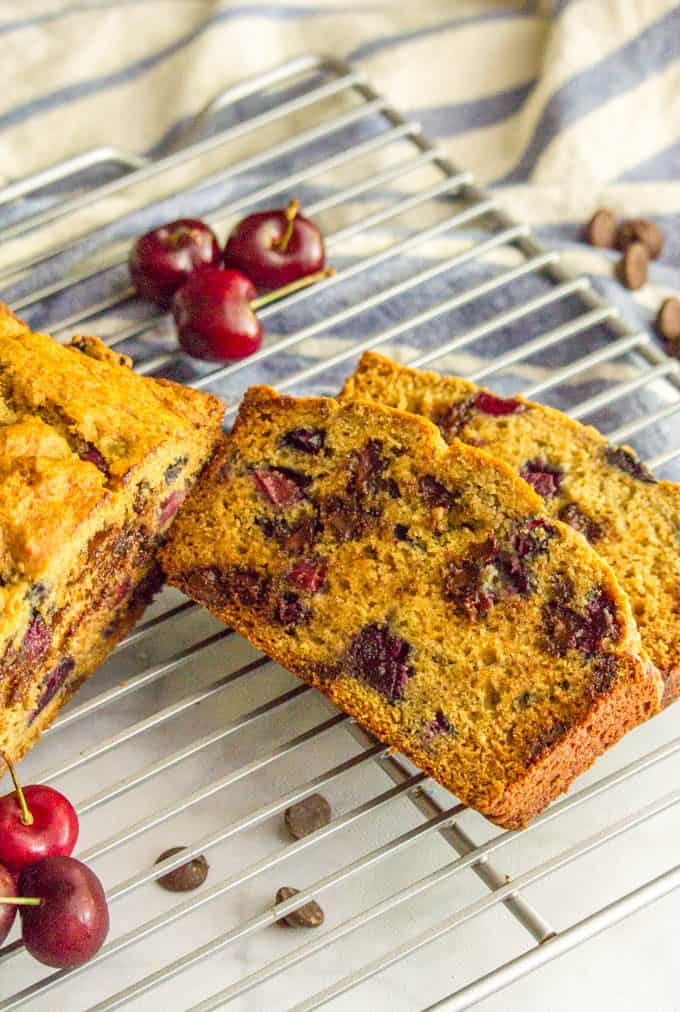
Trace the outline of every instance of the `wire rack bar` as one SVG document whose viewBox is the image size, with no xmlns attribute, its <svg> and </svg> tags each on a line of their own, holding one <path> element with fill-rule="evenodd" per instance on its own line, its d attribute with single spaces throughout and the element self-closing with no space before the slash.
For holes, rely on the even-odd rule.
<svg viewBox="0 0 680 1012">
<path fill-rule="evenodd" d="M 293 1012 L 310 1012 L 385 970 L 473 918 L 490 909 L 505 897 L 511 896 L 517 888 L 524 888 L 560 870 L 578 859 L 663 812 L 680 801 L 680 790 L 676 790 L 592 835 L 580 844 L 567 848 L 556 856 L 504 885 L 493 894 L 482 898 L 413 939 L 365 966 L 362 970 L 348 976 L 307 1001 L 298 1004 Z M 190 1012 L 206 1012 L 223 1007 L 224 1002 L 244 992 L 245 979 L 233 990 L 225 989 L 214 997 L 196 1005 Z"/>
<path fill-rule="evenodd" d="M 227 129 L 188 148 L 174 153 L 166 158 L 146 164 L 132 173 L 102 185 L 75 197 L 64 200 L 58 204 L 5 229 L 3 236 L 5 241 L 17 238 L 65 216 L 72 214 L 128 188 L 201 156 L 228 142 L 233 142 L 284 116 L 300 112 L 309 106 L 323 101 L 351 88 L 361 80 L 361 73 L 349 71 L 337 79 L 331 80 L 268 111 Z M 194 182 L 195 187 L 207 184 L 205 179 Z"/>
<path fill-rule="evenodd" d="M 0 189 L 0 204 L 5 204 L 53 184 L 92 167 L 110 162 L 120 164 L 132 169 L 140 168 L 148 163 L 148 158 L 110 146 L 101 146 L 87 151 L 9 184 Z"/>
</svg>

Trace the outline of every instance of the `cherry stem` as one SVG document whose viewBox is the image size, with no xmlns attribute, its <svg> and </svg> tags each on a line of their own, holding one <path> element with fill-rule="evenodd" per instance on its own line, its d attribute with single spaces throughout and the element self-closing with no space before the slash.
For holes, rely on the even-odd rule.
<svg viewBox="0 0 680 1012">
<path fill-rule="evenodd" d="M 284 213 L 287 223 L 286 229 L 282 237 L 272 244 L 282 253 L 285 253 L 292 236 L 295 221 L 300 209 L 299 203 L 296 199 L 292 199 L 289 203 Z"/>
<path fill-rule="evenodd" d="M 39 897 L 22 897 L 0 896 L 0 904 L 30 906 L 39 906 L 42 901 Z"/>
<path fill-rule="evenodd" d="M 324 279 L 332 276 L 336 273 L 334 267 L 329 267 L 324 270 L 308 275 L 280 288 L 270 292 L 251 301 L 250 307 L 254 312 L 272 302 L 285 297 L 297 291 Z"/>
<path fill-rule="evenodd" d="M 34 822 L 34 818 L 28 807 L 23 790 L 20 784 L 13 765 L 6 756 L 2 756 L 9 770 L 21 809 L 21 821 L 24 826 L 31 826 Z"/>
</svg>

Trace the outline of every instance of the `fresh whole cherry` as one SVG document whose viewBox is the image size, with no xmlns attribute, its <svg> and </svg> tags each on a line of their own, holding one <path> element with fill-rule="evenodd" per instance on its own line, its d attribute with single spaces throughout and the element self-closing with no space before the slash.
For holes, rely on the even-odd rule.
<svg viewBox="0 0 680 1012">
<path fill-rule="evenodd" d="M 250 305 L 256 295 L 256 288 L 247 276 L 235 270 L 207 268 L 192 275 L 175 296 L 173 310 L 181 348 L 193 357 L 208 361 L 234 360 L 246 357 L 258 349 L 262 338 L 262 327 Z"/>
<path fill-rule="evenodd" d="M 24 868 L 45 857 L 55 855 L 70 855 L 75 847 L 79 831 L 78 817 L 72 805 L 64 795 L 47 785 L 33 785 L 22 789 L 11 766 L 10 770 L 15 784 L 15 791 L 0 798 L 0 863 L 15 875 Z"/>
<path fill-rule="evenodd" d="M 16 905 L 10 904 L 0 903 L 0 945 L 4 942 L 10 931 L 14 921 L 17 909 Z M 8 869 L 0 864 L 0 897 L 14 897 L 17 895 L 15 878 Z"/>
<path fill-rule="evenodd" d="M 132 250 L 129 261 L 130 274 L 140 295 L 155 302 L 163 308 L 169 308 L 175 293 L 197 269 L 220 264 L 222 255 L 217 238 L 208 225 L 197 219 L 180 219 L 151 230 L 137 240 Z"/>
<path fill-rule="evenodd" d="M 238 270 L 206 268 L 193 274 L 182 288 L 176 293 L 173 304 L 173 311 L 182 350 L 195 358 L 213 362 L 234 361 L 248 356 L 257 350 L 261 344 L 263 329 L 255 313 L 256 309 L 332 274 L 332 267 L 315 275 L 309 275 L 259 298 L 255 298 L 256 290 L 251 280 Z"/>
<path fill-rule="evenodd" d="M 241 220 L 231 232 L 224 250 L 224 266 L 242 271 L 248 275 L 259 289 L 270 290 L 283 286 L 322 269 L 325 261 L 324 241 L 318 226 L 308 219 L 299 214 L 299 203 L 293 199 L 286 208 L 254 213 Z"/>
<path fill-rule="evenodd" d="M 74 968 L 87 962 L 97 953 L 105 941 L 109 928 L 109 913 L 104 889 L 98 877 L 83 863 L 73 858 L 64 856 L 50 856 L 24 869 L 19 878 L 18 889 L 20 897 L 40 899 L 38 905 L 21 905 L 22 935 L 24 944 L 33 957 L 46 965 L 62 969 Z"/>
</svg>

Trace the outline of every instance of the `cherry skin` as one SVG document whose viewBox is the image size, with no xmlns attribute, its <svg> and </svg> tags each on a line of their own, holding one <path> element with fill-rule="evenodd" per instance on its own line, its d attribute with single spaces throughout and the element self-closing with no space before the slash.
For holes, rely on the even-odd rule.
<svg viewBox="0 0 680 1012">
<path fill-rule="evenodd" d="M 317 225 L 297 213 L 298 203 L 293 200 L 287 208 L 259 212 L 246 217 L 237 224 L 229 237 L 224 250 L 224 266 L 242 271 L 250 277 L 258 289 L 269 290 L 276 289 L 322 269 L 325 262 L 324 240 Z"/>
<path fill-rule="evenodd" d="M 78 817 L 72 805 L 61 793 L 46 785 L 33 785 L 22 790 L 34 822 L 29 826 L 22 821 L 22 811 L 16 791 L 0 797 L 0 863 L 15 874 L 38 860 L 54 855 L 71 855 L 78 837 L 79 827 Z"/>
<path fill-rule="evenodd" d="M 130 273 L 140 295 L 155 302 L 163 308 L 169 308 L 175 293 L 195 270 L 208 266 L 219 265 L 222 255 L 217 238 L 208 225 L 197 219 L 179 219 L 150 231 L 138 239 L 131 252 L 129 263 Z"/>
<path fill-rule="evenodd" d="M 20 910 L 23 942 L 33 957 L 48 966 L 65 969 L 79 966 L 91 959 L 103 945 L 109 930 L 109 915 L 107 902 L 103 887 L 98 877 L 83 863 L 73 858 L 64 856 L 50 856 L 24 869 L 20 876 L 18 887 L 20 896 L 41 898 L 38 906 L 22 906 Z"/>
<path fill-rule="evenodd" d="M 231 361 L 247 357 L 259 348 L 262 338 L 262 327 L 250 305 L 256 294 L 252 281 L 242 273 L 229 269 L 206 268 L 195 273 L 177 293 L 173 303 L 173 312 L 182 349 L 195 358 L 215 362 Z"/>
<path fill-rule="evenodd" d="M 17 906 L 8 904 L 0 904 L 0 945 L 4 942 L 10 931 L 16 915 Z M 0 864 L 0 896 L 5 897 L 12 897 L 17 895 L 16 883 L 14 877 L 8 869 Z"/>
</svg>

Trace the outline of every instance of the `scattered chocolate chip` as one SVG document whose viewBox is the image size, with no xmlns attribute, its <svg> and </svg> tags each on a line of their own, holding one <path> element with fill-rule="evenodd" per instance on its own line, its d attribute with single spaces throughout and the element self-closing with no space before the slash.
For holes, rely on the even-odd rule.
<svg viewBox="0 0 680 1012">
<path fill-rule="evenodd" d="M 294 555 L 298 555 L 309 551 L 313 546 L 317 536 L 322 528 L 317 516 L 311 514 L 305 514 L 291 524 L 281 517 L 256 517 L 255 522 L 261 529 L 265 537 L 272 538 L 287 552 Z"/>
<path fill-rule="evenodd" d="M 269 591 L 269 581 L 267 575 L 245 567 L 238 567 L 226 570 L 218 566 L 196 567 L 184 575 L 184 583 L 189 594 L 208 606 L 222 607 L 234 600 L 248 606 L 262 606 L 267 599 Z"/>
<path fill-rule="evenodd" d="M 164 473 L 164 480 L 165 484 L 170 484 L 177 480 L 184 468 L 187 464 L 189 459 L 187 455 L 183 455 L 175 460 L 174 462 L 167 467 Z"/>
<path fill-rule="evenodd" d="M 602 695 L 607 693 L 610 689 L 616 677 L 618 666 L 617 658 L 611 654 L 605 654 L 596 658 L 593 667 L 592 691 L 594 695 Z"/>
<path fill-rule="evenodd" d="M 520 476 L 531 485 L 538 494 L 545 500 L 549 500 L 555 497 L 560 490 L 563 473 L 560 468 L 538 459 L 533 459 L 525 463 L 520 472 Z"/>
<path fill-rule="evenodd" d="M 402 524 L 396 524 L 394 528 L 394 535 L 397 540 L 402 541 L 409 541 L 409 526 Z"/>
<path fill-rule="evenodd" d="M 316 901 L 312 900 L 283 916 L 277 923 L 291 927 L 312 928 L 321 926 L 324 921 L 324 912 Z M 277 905 L 298 894 L 300 890 L 283 886 L 277 891 L 275 901 Z"/>
<path fill-rule="evenodd" d="M 91 463 L 106 475 L 108 475 L 108 465 L 104 457 L 96 447 L 92 443 L 87 443 L 79 455 L 82 460 Z"/>
<path fill-rule="evenodd" d="M 284 816 L 285 825 L 294 839 L 300 839 L 309 835 L 328 825 L 331 820 L 331 808 L 329 803 L 323 795 L 317 793 L 309 796 L 286 809 Z"/>
<path fill-rule="evenodd" d="M 575 610 L 569 597 L 569 584 L 565 581 L 559 581 L 553 596 L 543 605 L 543 616 L 547 651 L 558 656 L 564 656 L 568 649 L 574 649 L 586 656 L 593 656 L 600 652 L 606 639 L 616 642 L 620 639 L 621 632 L 614 603 L 601 587 L 593 591 L 586 606 L 585 615 Z"/>
<path fill-rule="evenodd" d="M 648 483 L 656 483 L 656 479 L 652 473 L 639 459 L 632 451 L 623 447 L 611 446 L 606 446 L 604 453 L 606 461 L 612 466 L 638 480 Z"/>
<path fill-rule="evenodd" d="M 341 542 L 352 540 L 360 537 L 371 523 L 381 515 L 381 509 L 379 503 L 367 507 L 356 494 L 348 496 L 330 496 L 324 504 L 322 513 L 324 524 L 335 538 Z"/>
<path fill-rule="evenodd" d="M 68 656 L 63 658 L 56 666 L 49 671 L 42 681 L 40 694 L 37 701 L 36 707 L 31 714 L 30 723 L 42 711 L 55 696 L 75 667 L 75 661 L 73 657 Z"/>
<path fill-rule="evenodd" d="M 496 585 L 498 574 L 496 566 L 499 556 L 494 538 L 491 537 L 484 541 L 471 545 L 466 554 L 461 560 L 449 562 L 444 574 L 443 589 L 444 597 L 455 605 L 458 610 L 473 620 L 479 620 L 496 601 L 498 591 Z"/>
<path fill-rule="evenodd" d="M 380 477 L 385 468 L 386 463 L 382 455 L 382 441 L 370 438 L 361 450 L 350 454 L 350 475 L 347 485 L 347 492 L 364 497 L 381 491 L 382 487 Z"/>
<path fill-rule="evenodd" d="M 161 876 L 157 880 L 158 884 L 168 891 L 175 892 L 185 892 L 195 890 L 205 882 L 208 874 L 209 866 L 205 857 L 201 855 L 191 859 L 186 863 Z M 186 846 L 177 846 L 169 849 L 160 854 L 154 864 L 158 864 L 186 850 Z"/>
<path fill-rule="evenodd" d="M 422 743 L 428 743 L 434 738 L 442 734 L 455 733 L 455 730 L 446 716 L 441 709 L 437 709 L 434 718 L 424 724 L 421 736 Z"/>
<path fill-rule="evenodd" d="M 520 560 L 532 558 L 547 551 L 549 542 L 555 533 L 555 528 L 550 522 L 543 518 L 538 518 L 526 523 L 520 523 L 513 538 L 513 549 Z"/>
<path fill-rule="evenodd" d="M 537 701 L 539 697 L 536 694 L 526 691 L 516 697 L 515 702 L 518 708 L 522 710 L 526 710 Z"/>
<path fill-rule="evenodd" d="M 597 210 L 588 223 L 585 230 L 586 239 L 593 246 L 605 248 L 613 248 L 615 244 L 617 231 L 617 221 L 613 212 L 605 207 Z"/>
<path fill-rule="evenodd" d="M 668 352 L 676 358 L 680 358 L 680 297 L 667 298 L 663 303 L 656 318 L 656 326 L 659 334 L 666 341 Z"/>
<path fill-rule="evenodd" d="M 459 497 L 457 493 L 447 488 L 440 482 L 431 475 L 424 475 L 419 480 L 418 486 L 419 492 L 428 507 L 432 508 L 437 507 L 441 507 L 448 508 L 453 505 Z"/>
<path fill-rule="evenodd" d="M 280 441 L 281 445 L 314 455 L 318 454 L 324 446 L 327 433 L 322 429 L 297 428 L 287 432 L 282 436 Z"/>
<path fill-rule="evenodd" d="M 531 743 L 528 750 L 527 760 L 527 764 L 533 763 L 562 739 L 569 729 L 569 725 L 562 721 L 556 721 L 553 725 L 541 731 Z"/>
<path fill-rule="evenodd" d="M 649 258 L 656 259 L 661 255 L 664 239 L 663 233 L 656 223 L 647 219 L 633 219 L 620 224 L 616 234 L 616 248 L 625 251 L 634 243 L 640 243 L 646 248 Z"/>
<path fill-rule="evenodd" d="M 602 526 L 591 517 L 580 507 L 575 502 L 570 502 L 561 507 L 558 513 L 558 518 L 582 534 L 589 542 L 593 543 L 602 537 L 603 531 Z"/>
<path fill-rule="evenodd" d="M 47 595 L 47 587 L 43 582 L 39 581 L 30 586 L 27 595 L 28 599 L 32 605 L 36 606 L 43 603 Z"/>
<path fill-rule="evenodd" d="M 481 390 L 474 396 L 473 403 L 475 408 L 482 413 L 493 416 L 503 416 L 518 413 L 525 410 L 525 405 L 515 399 L 507 399 L 501 398 L 487 391 Z"/>
<path fill-rule="evenodd" d="M 439 428 L 444 439 L 449 442 L 458 435 L 470 417 L 474 404 L 474 396 L 452 404 L 443 404 L 435 407 L 431 413 L 430 418 Z"/>
<path fill-rule="evenodd" d="M 643 287 L 648 279 L 648 272 L 649 256 L 646 246 L 640 242 L 632 242 L 625 250 L 617 266 L 617 274 L 622 283 L 630 290 L 637 290 Z"/>
<path fill-rule="evenodd" d="M 298 595 L 290 592 L 285 592 L 276 604 L 275 611 L 275 618 L 282 625 L 288 628 L 292 628 L 306 622 L 311 618 L 311 614 L 308 608 L 300 602 Z"/>
<path fill-rule="evenodd" d="M 370 624 L 360 630 L 351 642 L 347 652 L 344 666 L 353 675 L 362 679 L 370 686 L 385 696 L 391 703 L 403 698 L 408 680 L 414 673 L 412 666 L 407 664 L 411 649 L 409 644 L 392 633 L 386 625 Z"/>
</svg>

